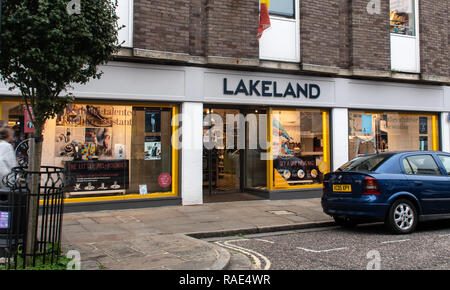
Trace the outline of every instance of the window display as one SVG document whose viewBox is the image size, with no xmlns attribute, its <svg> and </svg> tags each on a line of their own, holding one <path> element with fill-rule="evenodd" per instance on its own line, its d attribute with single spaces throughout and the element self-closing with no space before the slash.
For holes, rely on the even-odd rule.
<svg viewBox="0 0 450 290">
<path fill-rule="evenodd" d="M 415 36 L 415 0 L 390 0 L 390 19 L 391 33 L 401 34 L 404 35 Z"/>
<path fill-rule="evenodd" d="M 429 114 L 417 114 L 397 113 L 393 112 L 387 113 L 381 113 L 358 111 L 349 111 L 349 158 L 352 159 L 358 156 L 379 152 L 397 151 L 406 150 L 423 150 L 421 151 L 432 150 L 437 146 L 435 143 L 438 136 L 433 136 L 438 132 L 432 129 L 436 127 L 437 116 Z"/>
<path fill-rule="evenodd" d="M 319 110 L 273 110 L 272 115 L 272 141 L 273 163 L 273 180 L 275 188 L 321 184 L 324 174 L 328 172 L 329 168 L 328 156 L 328 138 L 327 134 L 328 114 Z"/>
<path fill-rule="evenodd" d="M 173 176 L 173 159 L 176 152 L 171 145 L 171 138 L 173 129 L 171 122 L 174 107 L 168 106 L 123 105 L 119 103 L 113 104 L 102 103 L 92 104 L 75 103 L 70 105 L 53 119 L 47 121 L 43 132 L 44 138 L 42 160 L 42 165 L 56 166 L 65 168 L 67 180 L 67 198 L 73 199 L 78 198 L 109 198 L 127 195 L 131 197 L 138 196 L 144 192 L 141 188 L 146 188 L 145 193 L 149 197 L 155 196 L 176 195 L 176 176 Z M 29 134 L 24 133 L 24 106 L 18 102 L 5 102 L 1 104 L 2 115 L 15 130 L 16 150 L 17 159 L 23 161 L 20 165 L 26 165 Z"/>
</svg>

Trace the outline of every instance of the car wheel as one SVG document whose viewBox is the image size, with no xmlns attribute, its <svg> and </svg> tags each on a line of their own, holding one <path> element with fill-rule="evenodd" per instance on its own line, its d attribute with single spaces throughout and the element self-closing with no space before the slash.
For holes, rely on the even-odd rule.
<svg viewBox="0 0 450 290">
<path fill-rule="evenodd" d="M 335 220 L 336 224 L 344 228 L 352 228 L 356 227 L 358 223 L 354 220 L 350 218 L 346 217 L 333 216 L 334 220 Z"/>
<path fill-rule="evenodd" d="M 417 212 L 416 208 L 412 202 L 406 199 L 401 199 L 394 202 L 390 208 L 385 224 L 386 224 L 392 233 L 399 234 L 408 234 L 414 231 L 417 225 L 418 219 Z"/>
</svg>

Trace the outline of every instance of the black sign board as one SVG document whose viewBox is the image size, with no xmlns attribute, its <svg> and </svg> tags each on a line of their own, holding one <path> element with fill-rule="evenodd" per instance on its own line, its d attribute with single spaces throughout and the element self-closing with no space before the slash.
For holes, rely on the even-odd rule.
<svg viewBox="0 0 450 290">
<path fill-rule="evenodd" d="M 118 190 L 128 189 L 129 185 L 129 160 L 89 160 L 87 161 L 76 161 L 66 162 L 65 165 L 66 174 L 68 178 L 68 182 L 66 190 L 71 192 L 82 191 L 95 191 Z"/>
</svg>

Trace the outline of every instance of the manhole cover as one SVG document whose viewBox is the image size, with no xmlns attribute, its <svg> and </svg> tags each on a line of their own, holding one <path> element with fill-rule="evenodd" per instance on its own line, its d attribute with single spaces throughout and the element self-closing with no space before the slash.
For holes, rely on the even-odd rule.
<svg viewBox="0 0 450 290">
<path fill-rule="evenodd" d="M 288 211 L 284 210 L 273 210 L 271 211 L 267 211 L 270 213 L 277 215 L 295 215 L 295 213 L 293 212 Z"/>
</svg>

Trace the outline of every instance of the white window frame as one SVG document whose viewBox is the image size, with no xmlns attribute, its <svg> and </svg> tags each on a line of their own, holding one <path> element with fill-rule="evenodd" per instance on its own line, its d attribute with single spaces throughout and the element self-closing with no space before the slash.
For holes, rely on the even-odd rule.
<svg viewBox="0 0 450 290">
<path fill-rule="evenodd" d="M 399 34 L 391 32 L 390 34 L 391 48 L 391 69 L 399 72 L 412 73 L 420 73 L 420 31 L 419 26 L 420 28 L 419 11 L 419 0 L 414 0 L 415 9 L 414 10 L 414 15 L 415 19 L 414 24 L 415 35 L 413 36 Z M 392 43 L 394 39 L 401 40 L 415 40 L 415 52 L 416 50 L 415 57 L 415 69 L 407 69 L 400 67 L 396 67 L 394 61 L 392 51 Z"/>
<path fill-rule="evenodd" d="M 263 60 L 279 61 L 288 62 L 300 62 L 300 24 L 300 0 L 294 0 L 294 14 L 295 12 L 294 18 L 285 17 L 277 15 L 269 15 L 271 21 L 283 21 L 288 22 L 295 23 L 295 56 L 291 58 L 274 56 L 267 56 L 261 55 L 261 45 L 260 48 L 260 59 Z M 265 36 L 263 31 L 263 35 L 261 38 Z"/>
<path fill-rule="evenodd" d="M 119 26 L 124 24 L 128 30 L 127 36 L 123 39 L 119 39 L 119 43 L 122 43 L 122 41 L 126 41 L 122 44 L 122 47 L 131 48 L 133 47 L 133 23 L 134 11 L 133 13 L 134 5 L 134 0 L 118 0 L 118 2 L 128 1 L 128 18 L 126 22 L 122 22 L 120 18 L 118 22 Z"/>
</svg>

